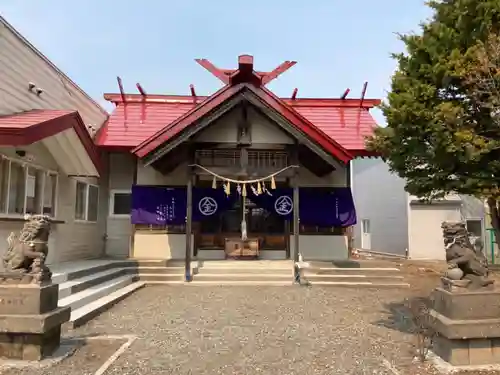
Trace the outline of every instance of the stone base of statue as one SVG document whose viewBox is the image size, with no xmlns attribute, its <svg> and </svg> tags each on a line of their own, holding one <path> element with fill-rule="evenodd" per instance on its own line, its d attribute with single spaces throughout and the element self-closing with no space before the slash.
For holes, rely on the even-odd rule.
<svg viewBox="0 0 500 375">
<path fill-rule="evenodd" d="M 457 286 L 456 281 L 452 282 L 448 280 L 443 280 L 443 288 L 436 289 L 433 294 L 433 308 L 430 312 L 430 322 L 437 335 L 433 341 L 433 353 L 453 366 L 495 365 L 500 364 L 500 290 L 492 290 L 489 286 L 483 289 L 471 291 L 464 286 Z"/>
<path fill-rule="evenodd" d="M 28 284 L 29 275 L 13 275 L 9 272 L 0 275 L 4 282 L 0 284 L 0 357 L 21 360 L 40 360 L 54 353 L 60 347 L 61 325 L 70 319 L 70 307 L 58 308 L 58 285 L 49 282 L 35 283 L 32 278 Z"/>
</svg>

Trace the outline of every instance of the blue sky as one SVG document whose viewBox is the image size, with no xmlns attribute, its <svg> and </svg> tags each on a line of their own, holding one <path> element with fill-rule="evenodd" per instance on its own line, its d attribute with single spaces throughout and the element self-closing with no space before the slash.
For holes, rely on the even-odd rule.
<svg viewBox="0 0 500 375">
<path fill-rule="evenodd" d="M 96 100 L 110 109 L 102 98 L 103 92 L 117 92 L 116 75 L 122 76 L 126 91 L 136 92 L 135 83 L 139 81 L 148 93 L 189 94 L 189 84 L 193 83 L 198 94 L 208 94 L 221 87 L 218 80 L 194 62 L 194 58 L 207 58 L 220 68 L 235 68 L 238 54 L 253 54 L 257 70 L 270 70 L 285 60 L 294 60 L 299 63 L 268 86 L 280 96 L 290 96 L 295 87 L 299 88 L 298 97 L 339 97 L 347 87 L 351 88 L 350 97 L 359 97 L 364 80 L 369 81 L 367 97 L 385 97 L 395 65 L 388 54 L 403 49 L 394 32 L 417 31 L 419 22 L 431 15 L 423 0 L 309 0 L 257 0 L 249 1 L 227 0 L 188 0 L 180 1 L 158 0 L 91 0 L 79 1 L 57 0 L 0 0 L 0 13 L 19 31 Z M 385 120 L 378 111 L 375 115 L 380 124 Z"/>
</svg>

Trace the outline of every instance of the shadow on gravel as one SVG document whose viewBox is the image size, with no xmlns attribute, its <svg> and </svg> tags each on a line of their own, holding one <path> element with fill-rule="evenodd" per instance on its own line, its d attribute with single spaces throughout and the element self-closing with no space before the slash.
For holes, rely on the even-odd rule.
<svg viewBox="0 0 500 375">
<path fill-rule="evenodd" d="M 375 325 L 405 333 L 414 334 L 422 330 L 428 317 L 428 313 L 430 306 L 430 299 L 426 297 L 413 297 L 399 302 L 395 302 L 387 303 L 383 305 L 384 310 L 382 312 L 386 317 L 373 323 Z"/>
</svg>

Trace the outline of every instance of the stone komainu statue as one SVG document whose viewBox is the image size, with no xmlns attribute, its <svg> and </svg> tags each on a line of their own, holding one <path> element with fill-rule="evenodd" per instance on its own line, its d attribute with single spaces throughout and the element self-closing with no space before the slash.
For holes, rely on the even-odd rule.
<svg viewBox="0 0 500 375">
<path fill-rule="evenodd" d="M 45 265 L 45 260 L 48 253 L 48 242 L 52 221 L 50 217 L 45 215 L 34 215 L 25 217 L 27 220 L 18 237 L 15 233 L 11 233 L 7 240 L 8 244 L 7 250 L 3 258 L 4 274 L 3 279 L 8 279 L 10 274 L 12 278 L 19 278 L 14 275 L 26 275 L 25 279 L 28 279 L 34 282 L 50 281 L 51 277 L 51 273 Z"/>
<path fill-rule="evenodd" d="M 469 235 L 465 223 L 459 222 L 443 222 L 441 227 L 443 231 L 444 243 L 446 251 L 446 258 L 449 270 L 446 274 L 447 278 L 453 280 L 466 280 L 467 287 L 471 289 L 475 289 L 488 286 L 493 284 L 493 280 L 488 280 L 488 262 L 481 250 L 472 245 L 469 239 Z"/>
</svg>

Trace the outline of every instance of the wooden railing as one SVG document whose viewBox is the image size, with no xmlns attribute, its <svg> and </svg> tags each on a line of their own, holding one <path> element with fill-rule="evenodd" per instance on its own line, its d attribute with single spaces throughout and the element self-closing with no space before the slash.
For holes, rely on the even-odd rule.
<svg viewBox="0 0 500 375">
<path fill-rule="evenodd" d="M 197 163 L 205 167 L 240 167 L 240 150 L 216 150 L 197 150 L 195 155 Z M 288 166 L 289 158 L 287 152 L 283 151 L 267 150 L 248 150 L 248 168 L 260 168 L 267 169 L 271 168 L 278 169 Z"/>
</svg>

